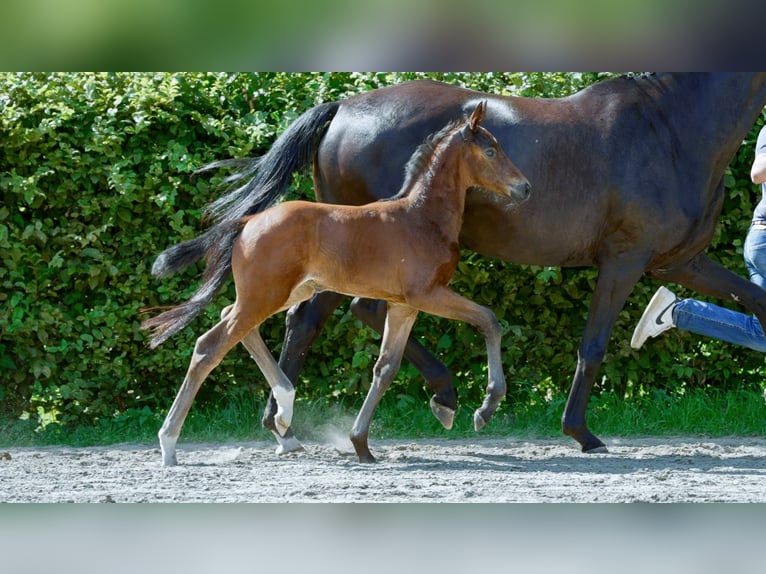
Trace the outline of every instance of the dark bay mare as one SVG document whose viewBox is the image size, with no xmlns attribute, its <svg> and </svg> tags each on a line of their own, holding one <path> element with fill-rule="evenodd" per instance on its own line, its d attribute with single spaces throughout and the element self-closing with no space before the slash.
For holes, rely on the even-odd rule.
<svg viewBox="0 0 766 574">
<path fill-rule="evenodd" d="M 202 248 L 207 260 L 204 282 L 190 300 L 144 322 L 143 327 L 152 330 L 151 347 L 156 347 L 191 322 L 210 302 L 230 274 L 234 277 L 237 300 L 223 311 L 221 321 L 197 340 L 187 375 L 159 433 L 164 465 L 176 464 L 176 442 L 197 390 L 230 349 L 242 341 L 268 381 L 277 404 L 274 421 L 279 437 L 289 430 L 293 410 L 294 388 L 271 355 L 257 329 L 269 317 L 326 290 L 388 301 L 379 359 L 375 364 L 372 385 L 351 431 L 351 439 L 361 463 L 375 461 L 368 447 L 369 427 L 377 405 L 397 373 L 409 334 L 419 310 L 477 326 L 486 339 L 489 365 L 487 395 L 474 417 L 477 430 L 492 416 L 507 391 L 501 363 L 501 331 L 493 312 L 456 294 L 448 286 L 459 260 L 458 240 L 467 190 L 476 187 L 499 197 L 497 204 L 509 209 L 529 196 L 529 183 L 505 154 L 495 138 L 480 125 L 487 105 L 481 101 L 468 119 L 452 122 L 416 150 L 409 161 L 405 181 L 395 198 L 362 206 L 340 206 L 300 201 L 285 202 L 240 220 L 229 221 L 196 238 L 168 249 L 157 259 L 152 271 L 163 276 L 187 265 L 189 253 Z M 391 189 L 381 195 L 393 195 Z"/>
<path fill-rule="evenodd" d="M 530 200 L 511 211 L 489 195 L 479 192 L 468 194 L 460 245 L 508 262 L 566 267 L 597 266 L 599 272 L 580 346 L 570 394 L 562 418 L 562 431 L 576 439 L 585 451 L 605 451 L 604 445 L 586 426 L 586 406 L 614 324 L 632 289 L 642 275 L 678 283 L 703 294 L 722 299 L 735 298 L 766 324 L 766 297 L 760 288 L 715 263 L 706 254 L 724 199 L 723 173 L 766 102 L 766 73 L 667 73 L 609 79 L 562 99 L 502 97 L 429 81 L 418 81 L 372 91 L 337 102 L 319 105 L 298 118 L 276 141 L 266 156 L 241 164 L 237 186 L 213 204 L 209 213 L 220 223 L 259 211 L 286 191 L 294 171 L 313 166 L 316 196 L 322 202 L 360 205 L 381 197 L 379 193 L 398 188 L 409 149 L 451 118 L 471 110 L 478 100 L 488 100 L 486 124 L 535 188 Z M 291 380 L 296 379 L 312 341 L 343 296 L 325 291 L 288 312 L 287 334 L 279 364 Z M 458 403 L 448 370 L 411 338 L 404 354 L 420 371 L 434 394 L 431 404 L 441 421 Z M 372 326 L 381 329 L 384 307 L 361 299 L 352 308 Z M 281 440 L 285 449 L 300 446 L 290 430 Z M 273 429 L 273 403 L 265 413 L 264 424 Z"/>
</svg>

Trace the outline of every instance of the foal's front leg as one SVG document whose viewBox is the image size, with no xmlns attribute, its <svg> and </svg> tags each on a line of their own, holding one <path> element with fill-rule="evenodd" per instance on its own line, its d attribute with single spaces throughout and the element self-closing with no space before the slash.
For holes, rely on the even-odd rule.
<svg viewBox="0 0 766 574">
<path fill-rule="evenodd" d="M 390 385 L 399 369 L 407 340 L 410 332 L 418 313 L 416 309 L 406 305 L 389 303 L 379 357 L 374 367 L 373 380 L 362 407 L 355 421 L 350 434 L 350 439 L 361 462 L 376 462 L 369 449 L 368 442 L 369 429 L 373 415 L 383 395 Z"/>
<path fill-rule="evenodd" d="M 420 310 L 435 315 L 468 323 L 475 327 L 481 332 L 485 339 L 488 357 L 488 384 L 486 388 L 486 395 L 481 407 L 474 412 L 474 426 L 477 431 L 484 427 L 491 418 L 505 396 L 507 389 L 502 367 L 501 354 L 501 332 L 497 319 L 491 310 L 461 296 L 445 286 L 436 289 L 412 304 Z"/>
<path fill-rule="evenodd" d="M 452 376 L 448 368 L 435 357 L 414 338 L 410 336 L 404 351 L 404 358 L 410 361 L 418 370 L 424 378 L 426 387 L 434 392 L 429 404 L 433 414 L 446 430 L 450 430 L 453 426 L 457 403 L 457 393 L 452 382 Z M 381 334 L 384 328 L 386 313 L 386 301 L 355 298 L 351 304 L 352 314 Z"/>
<path fill-rule="evenodd" d="M 248 333 L 242 342 L 261 370 L 271 388 L 271 393 L 277 404 L 274 420 L 276 431 L 272 431 L 279 437 L 284 437 L 290 427 L 293 415 L 293 409 L 295 390 L 291 382 L 279 367 L 261 337 L 257 328 Z M 281 454 L 281 450 L 284 445 L 280 444 L 276 454 Z M 297 439 L 293 438 L 297 444 Z"/>
</svg>

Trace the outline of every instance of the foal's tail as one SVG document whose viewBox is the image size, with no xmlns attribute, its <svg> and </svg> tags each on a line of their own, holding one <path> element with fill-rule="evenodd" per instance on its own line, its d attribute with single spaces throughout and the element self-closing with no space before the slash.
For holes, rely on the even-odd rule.
<svg viewBox="0 0 766 574">
<path fill-rule="evenodd" d="M 195 262 L 197 258 L 196 253 L 200 252 L 207 257 L 207 264 L 203 278 L 203 283 L 189 300 L 143 322 L 142 329 L 151 330 L 152 336 L 149 345 L 152 350 L 184 328 L 207 307 L 231 274 L 233 245 L 245 223 L 242 219 L 220 223 L 198 237 L 170 248 L 159 257 L 165 256 L 177 266 L 188 260 L 188 254 L 192 252 Z"/>
<path fill-rule="evenodd" d="M 225 180 L 233 186 L 245 182 L 213 202 L 205 209 L 205 216 L 217 221 L 233 220 L 262 211 L 286 193 L 294 172 L 304 170 L 311 166 L 323 135 L 341 105 L 338 101 L 318 105 L 301 115 L 277 138 L 268 152 L 259 158 L 227 160 L 212 163 L 200 169 L 202 171 L 220 167 L 241 167 L 240 171 Z"/>
</svg>

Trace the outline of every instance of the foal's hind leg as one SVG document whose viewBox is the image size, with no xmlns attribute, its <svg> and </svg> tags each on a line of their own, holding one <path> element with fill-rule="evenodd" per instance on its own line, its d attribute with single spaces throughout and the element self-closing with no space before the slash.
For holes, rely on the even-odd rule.
<svg viewBox="0 0 766 574">
<path fill-rule="evenodd" d="M 283 438 L 289 429 L 292 420 L 295 391 L 293 385 L 279 367 L 262 339 L 257 329 L 253 329 L 246 336 L 242 342 L 259 367 L 271 388 L 271 394 L 276 402 L 277 406 L 274 416 L 275 430 L 272 431 L 278 439 Z M 276 453 L 281 455 L 286 447 L 290 450 L 294 450 L 302 448 L 299 442 L 295 448 L 289 441 L 281 442 Z M 297 439 L 292 438 L 297 444 Z"/>
<path fill-rule="evenodd" d="M 285 439 L 284 436 L 289 429 L 293 414 L 293 407 L 295 392 L 293 385 L 278 366 L 259 333 L 257 325 L 242 339 L 242 343 L 258 366 L 266 379 L 271 389 L 271 395 L 275 401 L 275 409 L 273 419 L 274 427 L 272 431 L 279 443 L 276 453 L 281 454 L 288 449 L 292 451 L 299 450 L 303 448 L 294 437 Z M 221 314 L 222 319 L 228 316 L 233 306 L 229 306 L 224 309 Z"/>
<path fill-rule="evenodd" d="M 298 376 L 303 368 L 308 351 L 312 344 L 319 334 L 333 310 L 337 308 L 346 296 L 327 291 L 318 293 L 308 300 L 294 306 L 287 312 L 285 336 L 279 360 L 279 367 L 294 385 L 297 380 Z M 282 436 L 279 435 L 274 419 L 277 409 L 277 404 L 270 392 L 261 422 L 264 427 L 272 431 L 278 443 L 277 454 L 281 454 L 304 449 L 289 427 Z"/>
<path fill-rule="evenodd" d="M 466 322 L 474 326 L 483 334 L 486 343 L 488 358 L 488 384 L 486 388 L 486 395 L 481 407 L 474 412 L 474 428 L 478 431 L 490 420 L 506 393 L 506 383 L 502 368 L 501 355 L 501 331 L 494 313 L 489 309 L 473 302 L 457 294 L 445 286 L 434 290 L 415 301 L 409 301 L 418 309 L 431 314 L 447 318 Z"/>
<path fill-rule="evenodd" d="M 189 411 L 194 398 L 205 379 L 229 351 L 240 339 L 247 329 L 237 325 L 227 320 L 223 320 L 197 339 L 188 370 L 183 382 L 158 434 L 164 465 L 177 465 L 176 450 L 176 444 L 185 419 Z"/>
<path fill-rule="evenodd" d="M 374 367 L 373 380 L 362 407 L 355 421 L 350 434 L 350 439 L 361 462 L 374 462 L 375 460 L 369 449 L 368 442 L 369 429 L 373 415 L 383 395 L 390 385 L 399 369 L 404 350 L 408 337 L 417 315 L 417 310 L 406 305 L 389 303 L 379 357 Z"/>
</svg>

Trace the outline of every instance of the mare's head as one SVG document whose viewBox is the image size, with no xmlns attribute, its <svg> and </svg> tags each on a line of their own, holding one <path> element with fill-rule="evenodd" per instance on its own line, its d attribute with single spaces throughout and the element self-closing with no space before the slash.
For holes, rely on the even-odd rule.
<svg viewBox="0 0 766 574">
<path fill-rule="evenodd" d="M 462 157 L 464 164 L 463 171 L 466 175 L 468 187 L 481 189 L 510 199 L 514 204 L 528 199 L 531 188 L 530 183 L 520 170 L 506 155 L 496 138 L 485 128 L 481 124 L 485 116 L 486 108 L 486 101 L 481 101 L 471 115 L 465 122 L 460 131 L 464 143 Z"/>
</svg>

